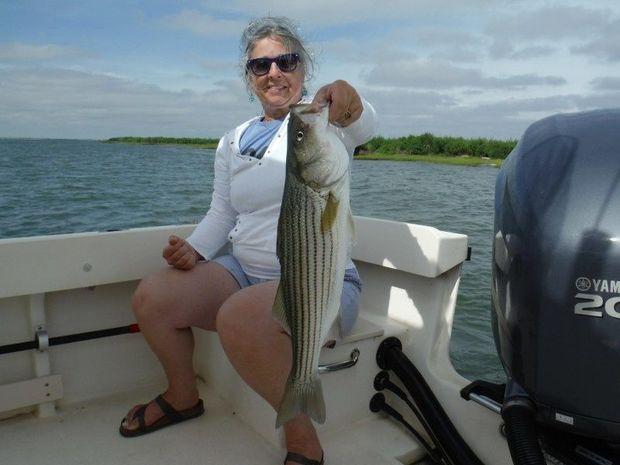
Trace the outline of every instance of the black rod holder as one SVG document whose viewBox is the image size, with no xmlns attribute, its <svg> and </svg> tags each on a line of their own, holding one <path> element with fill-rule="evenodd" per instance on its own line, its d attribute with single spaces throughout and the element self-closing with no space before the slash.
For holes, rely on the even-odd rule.
<svg viewBox="0 0 620 465">
<path fill-rule="evenodd" d="M 484 465 L 461 436 L 419 371 L 402 351 L 402 344 L 397 337 L 389 337 L 381 343 L 376 356 L 378 365 L 385 370 L 391 370 L 400 380 L 417 406 L 437 441 L 437 446 L 452 465 Z"/>
<path fill-rule="evenodd" d="M 407 429 L 416 439 L 432 460 L 436 463 L 444 463 L 438 453 L 403 417 L 400 413 L 388 404 L 385 400 L 384 394 L 380 393 L 376 393 L 371 399 L 369 406 L 370 410 L 376 413 L 382 411 L 407 428 Z"/>
<path fill-rule="evenodd" d="M 114 336 L 118 335 L 136 333 L 141 331 L 137 324 L 132 324 L 127 326 L 104 329 L 55 337 L 49 339 L 49 346 L 54 346 L 89 340 Z M 39 349 L 38 339 L 34 340 L 0 346 L 0 355 L 30 350 Z"/>
</svg>

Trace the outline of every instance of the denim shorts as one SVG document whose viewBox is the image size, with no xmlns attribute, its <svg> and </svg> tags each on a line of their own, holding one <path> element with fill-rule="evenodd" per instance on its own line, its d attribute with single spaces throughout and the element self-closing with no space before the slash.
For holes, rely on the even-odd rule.
<svg viewBox="0 0 620 465">
<path fill-rule="evenodd" d="M 344 281 L 340 304 L 339 315 L 336 321 L 328 339 L 339 338 L 344 337 L 350 333 L 357 319 L 359 308 L 359 303 L 362 287 L 362 283 L 356 268 L 354 267 L 345 270 Z M 226 254 L 213 259 L 212 261 L 216 262 L 223 266 L 235 279 L 241 288 L 243 288 L 272 280 L 270 279 L 260 278 L 246 274 L 237 259 L 232 254 Z"/>
</svg>

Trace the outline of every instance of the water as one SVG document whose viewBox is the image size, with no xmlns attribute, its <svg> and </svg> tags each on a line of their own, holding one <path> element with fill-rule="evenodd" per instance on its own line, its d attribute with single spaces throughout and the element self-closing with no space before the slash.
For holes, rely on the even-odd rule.
<svg viewBox="0 0 620 465">
<path fill-rule="evenodd" d="M 213 178 L 213 150 L 176 146 L 151 146 L 101 143 L 97 141 L 0 139 L 0 238 L 122 229 L 160 225 L 194 223 L 201 219 L 209 205 Z M 354 161 L 351 198 L 354 214 L 430 225 L 444 230 L 467 234 L 473 251 L 471 261 L 464 263 L 451 345 L 451 356 L 457 370 L 470 379 L 501 380 L 501 368 L 495 352 L 489 321 L 491 245 L 493 226 L 493 193 L 497 169 L 489 167 L 470 168 L 407 162 Z"/>
</svg>

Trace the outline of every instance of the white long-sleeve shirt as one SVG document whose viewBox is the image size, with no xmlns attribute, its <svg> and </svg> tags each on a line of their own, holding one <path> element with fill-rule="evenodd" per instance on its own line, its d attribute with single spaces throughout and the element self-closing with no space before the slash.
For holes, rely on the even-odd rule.
<svg viewBox="0 0 620 465">
<path fill-rule="evenodd" d="M 214 166 L 214 187 L 210 209 L 187 240 L 207 260 L 214 258 L 227 242 L 232 243 L 232 253 L 238 260 L 246 274 L 260 278 L 275 279 L 280 278 L 280 267 L 276 253 L 277 227 L 284 187 L 287 146 L 287 131 L 289 115 L 288 114 L 261 159 L 240 154 L 239 146 L 240 138 L 246 128 L 259 117 L 253 118 L 224 135 L 219 142 L 216 152 Z M 355 147 L 367 141 L 375 134 L 377 122 L 376 112 L 369 103 L 363 100 L 363 111 L 359 119 L 345 128 L 336 128 L 339 136 L 352 157 Z"/>
</svg>

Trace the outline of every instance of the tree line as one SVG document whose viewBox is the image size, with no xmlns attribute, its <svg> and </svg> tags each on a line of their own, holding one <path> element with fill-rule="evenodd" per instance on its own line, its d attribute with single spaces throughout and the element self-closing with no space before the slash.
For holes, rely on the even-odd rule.
<svg viewBox="0 0 620 465">
<path fill-rule="evenodd" d="M 142 144 L 177 144 L 200 145 L 213 145 L 217 146 L 219 139 L 209 138 L 184 138 L 162 137 L 130 137 L 117 137 L 106 140 L 110 142 L 137 143 Z"/>
<path fill-rule="evenodd" d="M 425 133 L 421 135 L 411 135 L 397 138 L 375 137 L 358 148 L 355 154 L 380 154 L 393 155 L 397 154 L 412 155 L 432 155 L 486 157 L 494 159 L 504 159 L 516 145 L 517 140 L 498 140 L 483 138 L 444 137 L 436 136 L 430 133 Z M 219 139 L 213 138 L 184 138 L 162 137 L 117 137 L 108 139 L 108 142 L 117 142 L 147 144 L 180 144 L 217 146 Z"/>
<path fill-rule="evenodd" d="M 483 138 L 441 137 L 428 133 L 420 135 L 411 135 L 404 137 L 395 138 L 375 137 L 359 147 L 356 153 L 398 154 L 425 155 L 461 156 L 487 157 L 497 159 L 504 159 L 517 144 L 517 140 L 496 140 Z"/>
</svg>

